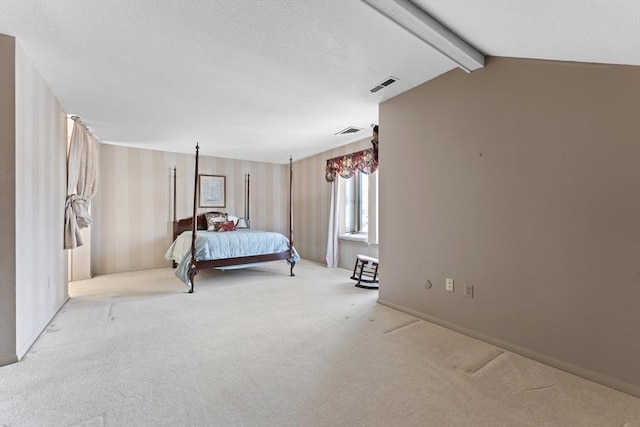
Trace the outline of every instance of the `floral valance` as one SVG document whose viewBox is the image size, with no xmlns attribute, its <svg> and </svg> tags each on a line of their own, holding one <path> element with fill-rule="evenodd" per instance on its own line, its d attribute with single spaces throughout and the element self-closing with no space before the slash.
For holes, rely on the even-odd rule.
<svg viewBox="0 0 640 427">
<path fill-rule="evenodd" d="M 333 182 L 337 175 L 347 179 L 354 176 L 358 170 L 367 174 L 372 174 L 378 169 L 378 150 L 373 148 L 364 150 L 337 157 L 327 160 L 325 170 L 326 182 Z"/>
</svg>

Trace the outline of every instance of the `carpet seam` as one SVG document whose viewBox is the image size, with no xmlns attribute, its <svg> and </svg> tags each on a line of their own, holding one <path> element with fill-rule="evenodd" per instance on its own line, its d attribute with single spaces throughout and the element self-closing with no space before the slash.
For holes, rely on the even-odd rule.
<svg viewBox="0 0 640 427">
<path fill-rule="evenodd" d="M 421 321 L 421 319 L 414 319 L 410 321 L 409 321 L 406 323 L 402 324 L 399 326 L 384 331 L 384 334 L 388 334 L 392 332 L 394 332 L 398 330 L 406 327 L 412 325 Z"/>
<path fill-rule="evenodd" d="M 468 370 L 461 369 L 457 367 L 454 367 L 454 368 L 471 376 L 475 376 L 477 373 L 488 365 L 502 355 L 505 354 L 505 351 L 499 351 L 495 356 L 491 358 L 481 365 L 475 369 L 470 371 Z"/>
</svg>

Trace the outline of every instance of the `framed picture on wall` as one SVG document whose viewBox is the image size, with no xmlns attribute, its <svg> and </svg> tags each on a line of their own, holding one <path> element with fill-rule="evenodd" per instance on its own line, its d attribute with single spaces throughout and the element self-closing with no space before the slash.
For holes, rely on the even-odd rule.
<svg viewBox="0 0 640 427">
<path fill-rule="evenodd" d="M 209 175 L 199 174 L 199 207 L 204 208 L 222 208 L 226 207 L 226 177 L 217 175 Z"/>
</svg>

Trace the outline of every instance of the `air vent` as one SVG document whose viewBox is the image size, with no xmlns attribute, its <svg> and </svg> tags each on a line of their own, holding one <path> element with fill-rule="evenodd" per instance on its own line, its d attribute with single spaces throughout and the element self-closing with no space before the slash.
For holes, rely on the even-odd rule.
<svg viewBox="0 0 640 427">
<path fill-rule="evenodd" d="M 359 132 L 363 130 L 362 128 L 359 128 L 351 126 L 338 132 L 334 135 L 340 135 L 351 134 Z"/>
<path fill-rule="evenodd" d="M 382 82 L 377 85 L 371 89 L 370 90 L 371 93 L 374 93 L 392 84 L 398 80 L 397 78 L 393 77 L 389 77 L 389 78 Z"/>
</svg>

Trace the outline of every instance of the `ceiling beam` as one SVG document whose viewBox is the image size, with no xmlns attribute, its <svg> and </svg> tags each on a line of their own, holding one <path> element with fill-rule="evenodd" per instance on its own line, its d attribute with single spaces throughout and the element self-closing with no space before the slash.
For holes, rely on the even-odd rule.
<svg viewBox="0 0 640 427">
<path fill-rule="evenodd" d="M 471 72 L 484 67 L 485 58 L 483 54 L 470 45 L 409 0 L 361 0 L 372 8 L 447 57 L 453 61 L 461 68 L 467 72 Z"/>
</svg>

